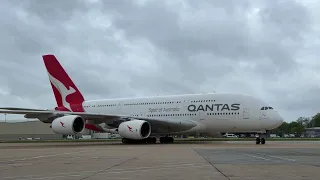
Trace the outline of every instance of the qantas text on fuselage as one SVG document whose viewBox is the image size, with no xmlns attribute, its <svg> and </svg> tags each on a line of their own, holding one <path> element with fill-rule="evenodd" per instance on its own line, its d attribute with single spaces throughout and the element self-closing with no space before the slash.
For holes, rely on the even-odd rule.
<svg viewBox="0 0 320 180">
<path fill-rule="evenodd" d="M 196 112 L 201 111 L 205 112 L 210 111 L 210 112 L 229 111 L 236 111 L 240 109 L 240 104 L 236 103 L 232 104 L 202 104 L 198 105 L 192 104 L 188 105 L 187 110 L 190 112 Z M 173 107 L 169 108 L 149 108 L 149 112 L 151 113 L 170 112 L 180 112 L 180 108 L 178 107 Z"/>
<path fill-rule="evenodd" d="M 202 104 L 198 105 L 192 104 L 188 106 L 188 111 L 192 112 L 205 111 L 203 112 L 212 111 L 236 111 L 240 109 L 240 104 L 236 103 L 232 104 Z"/>
</svg>

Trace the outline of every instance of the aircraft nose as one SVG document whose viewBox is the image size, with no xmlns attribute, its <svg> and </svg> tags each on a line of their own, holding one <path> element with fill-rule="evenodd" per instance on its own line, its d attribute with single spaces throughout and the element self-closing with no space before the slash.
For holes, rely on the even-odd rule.
<svg viewBox="0 0 320 180">
<path fill-rule="evenodd" d="M 271 111 L 269 114 L 269 129 L 272 130 L 270 129 L 275 129 L 282 125 L 282 124 L 284 121 L 284 120 L 277 111 Z"/>
<path fill-rule="evenodd" d="M 275 118 L 274 119 L 276 123 L 277 127 L 281 126 L 284 121 L 283 117 L 277 112 L 275 112 Z"/>
</svg>

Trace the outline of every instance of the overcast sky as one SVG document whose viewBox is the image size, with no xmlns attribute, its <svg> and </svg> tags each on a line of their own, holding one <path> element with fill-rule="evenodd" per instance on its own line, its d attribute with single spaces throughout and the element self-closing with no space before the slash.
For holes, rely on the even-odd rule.
<svg viewBox="0 0 320 180">
<path fill-rule="evenodd" d="M 280 112 L 287 122 L 295 120 L 300 116 L 311 116 L 320 111 L 320 48 L 319 43 L 320 29 L 320 1 L 306 0 L 302 1 L 250 0 L 141 0 L 134 1 L 126 0 L 84 0 L 80 1 L 50 0 L 35 1 L 29 0 L 1 0 L 0 5 L 0 103 L 0 107 L 54 108 L 56 104 L 43 63 L 41 55 L 50 53 L 56 55 L 87 100 L 93 99 L 177 94 L 184 93 L 221 92 L 234 92 L 248 94 L 262 98 Z"/>
</svg>

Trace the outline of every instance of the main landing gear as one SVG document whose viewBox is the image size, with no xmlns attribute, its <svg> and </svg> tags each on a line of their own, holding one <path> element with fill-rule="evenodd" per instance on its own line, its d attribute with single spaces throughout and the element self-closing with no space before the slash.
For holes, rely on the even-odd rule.
<svg viewBox="0 0 320 180">
<path fill-rule="evenodd" d="M 156 144 L 157 140 L 157 138 L 155 137 L 148 137 L 148 138 L 140 140 L 136 140 L 124 138 L 122 139 L 122 143 L 125 144 Z M 174 139 L 173 137 L 163 136 L 165 137 L 160 137 L 160 143 L 173 143 Z"/>
<path fill-rule="evenodd" d="M 156 137 L 149 137 L 144 139 L 138 140 L 123 138 L 122 139 L 122 143 L 125 144 L 155 144 L 157 140 Z"/>
<path fill-rule="evenodd" d="M 256 137 L 256 144 L 261 144 L 259 143 L 264 144 L 265 144 L 265 142 L 266 134 L 259 134 L 259 137 Z"/>
<path fill-rule="evenodd" d="M 174 142 L 174 138 L 172 137 L 164 136 L 166 137 L 160 137 L 160 143 L 173 143 Z"/>
</svg>

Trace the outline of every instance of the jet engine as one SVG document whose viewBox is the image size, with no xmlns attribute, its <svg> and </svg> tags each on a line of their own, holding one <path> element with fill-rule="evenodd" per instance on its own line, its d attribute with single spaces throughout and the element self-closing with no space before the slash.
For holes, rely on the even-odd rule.
<svg viewBox="0 0 320 180">
<path fill-rule="evenodd" d="M 123 122 L 119 125 L 118 130 L 118 132 L 121 137 L 129 139 L 139 140 L 144 139 L 149 137 L 151 133 L 151 126 L 149 122 L 142 120 L 133 120 L 129 121 Z"/>
<path fill-rule="evenodd" d="M 51 126 L 53 131 L 57 134 L 68 135 L 78 134 L 82 132 L 84 130 L 85 126 L 85 121 L 81 116 L 73 115 L 66 115 L 68 116 L 64 116 L 54 119 Z"/>
</svg>

